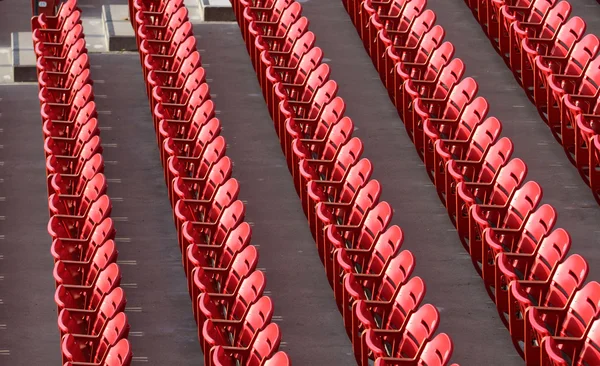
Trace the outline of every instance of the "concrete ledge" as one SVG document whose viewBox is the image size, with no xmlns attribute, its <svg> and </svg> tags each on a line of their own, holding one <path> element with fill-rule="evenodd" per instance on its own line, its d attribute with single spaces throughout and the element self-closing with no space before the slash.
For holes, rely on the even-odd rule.
<svg viewBox="0 0 600 366">
<path fill-rule="evenodd" d="M 232 9 L 231 4 L 229 0 L 198 0 L 201 18 L 204 22 L 212 22 L 225 21 L 229 22 L 236 21 L 236 19 Z"/>
<path fill-rule="evenodd" d="M 16 32 L 11 34 L 11 51 L 13 71 L 13 80 L 16 82 L 27 82 L 36 81 L 37 79 L 36 59 L 30 32 Z"/>
<path fill-rule="evenodd" d="M 137 47 L 135 35 L 129 19 L 128 5 L 102 5 L 102 18 L 108 51 L 136 51 Z"/>
</svg>

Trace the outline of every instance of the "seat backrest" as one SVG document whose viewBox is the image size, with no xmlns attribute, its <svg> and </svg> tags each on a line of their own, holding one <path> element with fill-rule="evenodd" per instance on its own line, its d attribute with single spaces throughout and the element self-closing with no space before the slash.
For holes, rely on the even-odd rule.
<svg viewBox="0 0 600 366">
<path fill-rule="evenodd" d="M 511 252 L 520 253 L 534 253 L 540 242 L 544 238 L 552 231 L 557 219 L 557 214 L 555 208 L 548 204 L 544 204 L 531 214 L 523 226 L 523 230 L 520 236 L 516 237 L 514 242 L 505 243 Z"/>
<path fill-rule="evenodd" d="M 457 119 L 467 104 L 474 98 L 478 91 L 478 84 L 473 78 L 469 77 L 464 79 L 451 90 L 449 98 L 441 117 L 441 118 L 452 119 Z"/>
<path fill-rule="evenodd" d="M 430 89 L 426 95 L 421 94 L 421 95 L 437 99 L 443 99 L 454 87 L 459 82 L 463 75 L 465 70 L 463 62 L 459 59 L 453 59 L 450 63 L 443 67 L 437 76 L 437 83 Z"/>
<path fill-rule="evenodd" d="M 576 292 L 571 302 L 570 306 L 558 332 L 558 336 L 569 337 L 583 337 L 592 323 L 600 314 L 600 282 L 592 281 L 585 285 L 582 289 Z"/>
<path fill-rule="evenodd" d="M 449 126 L 440 126 L 440 129 L 448 138 L 459 141 L 468 141 L 473 134 L 477 126 L 482 123 L 489 110 L 489 105 L 484 97 L 478 97 L 466 105 L 460 114 L 458 126 L 447 125 Z"/>
<path fill-rule="evenodd" d="M 340 149 L 335 159 L 334 165 L 330 172 L 323 179 L 327 180 L 340 181 L 345 175 L 346 171 L 356 163 L 361 157 L 363 150 L 363 146 L 362 142 L 358 137 L 354 137 Z"/>
<path fill-rule="evenodd" d="M 564 307 L 567 302 L 570 298 L 584 283 L 589 269 L 587 262 L 584 258 L 577 254 L 572 254 L 561 264 L 557 267 L 551 281 L 547 292 L 538 305 L 549 307 Z"/>
<path fill-rule="evenodd" d="M 525 18 L 527 22 L 537 23 L 541 23 L 547 17 L 549 12 L 556 4 L 556 0 L 535 0 L 531 6 L 531 10 L 527 17 Z"/>
<path fill-rule="evenodd" d="M 453 343 L 450 337 L 445 333 L 440 333 L 430 341 L 426 343 L 420 357 L 420 361 L 423 365 L 432 366 L 444 366 L 449 364 L 453 351 Z"/>
<path fill-rule="evenodd" d="M 423 12 L 427 4 L 427 0 L 414 0 L 406 3 L 406 4 L 399 18 L 399 22 L 397 23 L 395 29 L 401 31 L 405 31 L 409 30 L 412 25 L 415 21 L 418 16 Z"/>
<path fill-rule="evenodd" d="M 391 258 L 398 253 L 402 245 L 404 238 L 402 230 L 398 225 L 392 225 L 386 230 L 380 233 L 374 244 L 374 247 L 365 269 L 364 272 L 369 273 L 381 273 Z"/>
<path fill-rule="evenodd" d="M 445 35 L 445 30 L 440 25 L 436 25 L 427 32 L 422 38 L 420 45 L 416 54 L 411 57 L 404 57 L 404 62 L 414 62 L 420 64 L 425 64 L 428 62 L 434 51 L 436 49 L 441 45 Z"/>
<path fill-rule="evenodd" d="M 224 293 L 234 293 L 242 280 L 255 270 L 258 262 L 258 252 L 255 246 L 249 245 L 236 255 L 231 265 L 231 269 L 228 274 L 222 286 Z"/>
<path fill-rule="evenodd" d="M 600 87 L 600 57 L 596 57 L 596 58 L 592 60 L 584 71 L 584 75 L 578 88 L 577 89 L 577 94 L 586 95 L 595 95 L 598 91 Z"/>
<path fill-rule="evenodd" d="M 596 319 L 591 326 L 586 338 L 582 349 L 577 359 L 576 366 L 584 366 L 595 365 L 600 364 L 600 320 Z"/>
<path fill-rule="evenodd" d="M 404 356 L 409 358 L 413 358 L 417 356 L 420 348 L 433 336 L 439 325 L 439 312 L 436 307 L 430 304 L 426 304 L 421 307 L 408 318 L 403 332 L 402 343 L 397 345 L 392 351 L 394 356 L 399 357 Z"/>
<path fill-rule="evenodd" d="M 263 362 L 265 360 L 278 350 L 281 338 L 281 334 L 278 326 L 274 323 L 270 323 L 256 336 L 251 348 L 249 358 L 245 365 L 250 366 L 260 366 Z"/>
<path fill-rule="evenodd" d="M 391 260 L 384 272 L 379 287 L 374 289 L 373 294 L 373 300 L 378 301 L 389 301 L 394 298 L 395 295 L 401 286 L 406 282 L 413 272 L 415 265 L 414 255 L 409 250 L 404 250 Z"/>
<path fill-rule="evenodd" d="M 424 11 L 414 20 L 412 25 L 408 31 L 408 35 L 406 40 L 403 46 L 409 47 L 413 47 L 418 46 L 426 32 L 430 30 L 434 26 L 436 19 L 436 15 L 430 8 Z"/>
<path fill-rule="evenodd" d="M 485 153 L 483 162 L 478 174 L 469 178 L 473 181 L 487 183 L 492 182 L 500 170 L 506 165 L 512 154 L 513 148 L 512 140 L 506 137 L 504 137 L 491 146 L 490 146 L 486 154 L 484 149 L 481 153 Z M 486 145 L 477 144 L 478 149 L 475 151 L 480 151 L 481 148 L 485 149 Z M 483 130 L 483 127 L 478 127 L 475 131 L 475 135 L 479 130 Z M 491 138 L 483 141 L 491 143 Z M 475 161 L 479 160 L 475 155 Z M 486 137 L 491 137 L 488 135 L 483 135 Z M 477 141 L 474 137 L 473 142 Z"/>
<path fill-rule="evenodd" d="M 419 277 L 411 277 L 406 283 L 402 284 L 393 299 L 389 313 L 383 322 L 382 329 L 398 329 L 405 321 L 420 305 L 425 295 L 425 282 Z"/>
<path fill-rule="evenodd" d="M 575 43 L 571 53 L 567 64 L 562 71 L 563 74 L 572 75 L 581 75 L 584 71 L 590 62 L 597 54 L 600 47 L 600 40 L 593 34 L 586 34 L 580 41 Z"/>
<path fill-rule="evenodd" d="M 505 205 L 514 192 L 521 184 L 525 178 L 527 173 L 527 166 L 521 159 L 515 158 L 506 164 L 499 172 L 493 189 L 489 196 L 490 197 L 484 197 L 482 201 L 486 204 L 501 205 Z"/>
<path fill-rule="evenodd" d="M 586 29 L 586 23 L 581 17 L 572 17 L 561 27 L 556 36 L 556 39 L 551 51 L 551 55 L 563 57 L 567 56 L 572 48 L 584 34 Z"/>
<path fill-rule="evenodd" d="M 569 17 L 571 11 L 571 7 L 570 3 L 566 1 L 562 1 L 548 11 L 547 15 L 542 24 L 542 29 L 538 32 L 537 37 L 542 38 L 546 38 L 550 39 L 556 34 Z"/>
<path fill-rule="evenodd" d="M 509 204 L 508 211 L 504 216 L 502 223 L 502 227 L 516 229 L 520 228 L 529 215 L 537 206 L 541 200 L 543 193 L 542 189 L 538 183 L 534 181 L 529 181 L 519 188 L 515 193 Z"/>
<path fill-rule="evenodd" d="M 384 230 L 390 222 L 393 214 L 393 211 L 389 203 L 384 201 L 379 203 L 374 208 L 370 210 L 364 218 L 357 236 L 353 238 L 352 242 L 353 248 L 364 249 L 370 249 L 373 245 L 378 233 Z"/>
<path fill-rule="evenodd" d="M 244 324 L 238 336 L 235 338 L 236 346 L 243 347 L 247 347 L 255 337 L 256 333 L 265 327 L 271 321 L 274 310 L 272 300 L 267 296 L 262 296 L 259 300 L 249 307 L 244 320 Z"/>
</svg>

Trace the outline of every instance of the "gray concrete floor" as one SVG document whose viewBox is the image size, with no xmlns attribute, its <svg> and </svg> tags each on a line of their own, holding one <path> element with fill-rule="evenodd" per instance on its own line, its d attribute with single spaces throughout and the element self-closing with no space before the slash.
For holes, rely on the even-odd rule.
<svg viewBox="0 0 600 366">
<path fill-rule="evenodd" d="M 46 229 L 49 217 L 45 176 L 45 159 L 42 140 L 41 121 L 36 85 L 0 85 L 0 256 L 0 365 L 57 365 L 61 363 L 56 307 L 53 299 L 55 286 L 52 274 L 54 263 L 50 251 L 51 239 Z"/>
<path fill-rule="evenodd" d="M 205 24 L 194 27 L 228 145 L 228 154 L 235 163 L 234 176 L 241 182 L 241 199 L 247 200 L 247 220 L 253 224 L 253 243 L 259 247 L 261 268 L 266 271 L 268 295 L 274 299 L 276 320 L 284 333 L 282 347 L 297 365 L 346 365 L 354 363 L 350 345 L 325 277 L 261 94 L 236 24 Z M 451 334 L 455 344 L 454 361 L 464 365 L 518 365 L 523 363 L 513 348 L 508 335 L 459 241 L 376 73 L 350 21 L 339 0 L 303 0 L 304 12 L 329 64 L 357 128 L 355 133 L 365 142 L 365 154 L 375 165 L 374 177 L 382 182 L 385 199 L 395 207 L 394 223 L 401 225 L 406 235 L 404 247 L 414 252 L 417 259 L 416 274 L 424 278 L 429 289 L 425 300 L 439 307 L 442 318 L 440 330 Z M 109 185 L 117 231 L 117 240 L 132 332 L 131 340 L 136 360 L 155 364 L 197 365 L 202 362 L 171 215 L 139 66 L 137 54 L 96 54 L 91 57 Z M 46 230 L 47 208 L 37 86 L 12 84 L 0 86 L 0 188 L 0 365 L 52 365 L 60 363 L 59 343 L 53 294 L 52 262 Z M 553 204 L 561 215 L 558 224 L 571 232 L 574 252 L 582 253 L 590 261 L 592 279 L 597 278 L 600 211 L 587 188 L 484 35 L 462 0 L 429 0 L 430 4 L 467 67 L 467 74 L 476 77 L 482 94 L 490 101 L 491 113 L 504 121 L 504 134 L 515 141 L 515 155 L 529 163 L 529 177 L 541 183 L 546 202 Z M 29 3 L 15 0 L 0 1 L 0 47 L 10 46 L 9 31 L 29 30 Z M 600 27 L 600 8 L 594 0 L 571 0 L 575 13 L 588 20 L 588 30 L 597 33 Z M 81 1 L 90 16 L 100 6 Z"/>
</svg>

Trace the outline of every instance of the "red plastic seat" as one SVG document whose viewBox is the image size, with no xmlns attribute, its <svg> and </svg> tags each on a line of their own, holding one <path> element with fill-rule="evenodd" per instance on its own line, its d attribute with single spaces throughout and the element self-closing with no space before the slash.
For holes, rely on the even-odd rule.
<svg viewBox="0 0 600 366">
<path fill-rule="evenodd" d="M 377 70 L 382 70 L 388 61 L 386 61 L 388 47 L 395 45 L 402 46 L 413 46 L 415 43 L 403 43 L 403 35 L 407 34 L 411 31 L 419 16 L 424 12 L 427 2 L 426 0 L 413 0 L 409 1 L 404 1 L 403 8 L 400 13 L 391 15 L 379 14 L 373 14 L 369 20 L 366 37 L 362 40 L 367 42 L 369 47 L 368 51 Z M 385 74 L 382 74 L 382 80 L 385 80 Z M 414 38 L 409 40 L 414 41 Z"/>
<path fill-rule="evenodd" d="M 396 93 L 403 90 L 403 85 L 406 81 L 414 79 L 422 79 L 430 64 L 434 59 L 434 51 L 439 48 L 444 47 L 442 54 L 450 53 L 449 61 L 454 52 L 454 47 L 450 44 L 444 46 L 443 40 L 445 35 L 445 29 L 439 25 L 436 25 L 425 33 L 418 44 L 414 46 L 395 48 L 396 54 L 400 53 L 402 56 L 402 62 L 397 62 L 392 72 L 388 73 L 389 78 L 385 84 L 389 91 L 391 84 Z M 435 57 L 442 57 L 439 52 Z M 395 98 L 398 102 L 398 93 Z M 399 103 L 396 103 L 397 108 Z"/>
<path fill-rule="evenodd" d="M 84 239 L 58 238 L 53 240 L 51 247 L 51 253 L 54 258 L 55 262 L 59 260 L 82 261 L 88 261 L 94 256 L 96 251 L 103 245 L 111 240 L 114 240 L 115 234 L 114 224 L 112 218 L 106 218 L 96 226 L 90 236 Z"/>
<path fill-rule="evenodd" d="M 165 166 L 166 180 L 170 199 L 172 199 L 173 187 L 173 182 L 176 177 L 181 177 L 202 178 L 206 177 L 212 165 L 216 164 L 225 155 L 226 143 L 222 136 L 218 136 L 205 146 L 202 146 L 193 152 L 200 155 L 194 156 L 173 156 L 168 158 Z"/>
<path fill-rule="evenodd" d="M 301 160 L 306 159 L 317 159 L 326 160 L 336 155 L 337 150 L 351 139 L 354 129 L 354 124 L 350 118 L 346 117 L 341 117 L 345 108 L 341 98 L 336 98 L 324 108 L 324 110 L 315 126 L 310 123 L 303 124 L 302 122 L 298 123 L 294 118 L 286 120 L 286 138 L 295 138 L 290 142 L 291 150 L 288 157 L 288 167 L 293 177 L 299 177 L 299 165 Z"/>
<path fill-rule="evenodd" d="M 310 159 L 304 159 L 299 164 L 299 172 L 298 179 L 294 179 L 295 185 L 303 204 L 307 205 L 307 183 L 313 180 L 336 181 L 340 181 L 346 174 L 349 169 L 360 160 L 363 149 L 362 141 L 358 138 L 354 137 L 338 150 L 336 156 L 331 159 L 326 160 Z"/>
<path fill-rule="evenodd" d="M 448 364 L 452 355 L 453 349 L 453 344 L 451 339 L 446 333 L 440 333 L 424 345 L 424 346 L 420 351 L 418 356 L 414 358 L 403 358 L 381 357 L 375 360 L 374 366 L 399 366 L 411 364 L 417 365 L 438 366 L 444 366 Z M 457 366 L 455 363 L 453 366 Z"/>
<path fill-rule="evenodd" d="M 183 256 L 183 263 L 186 263 L 187 247 L 193 244 L 203 244 L 222 245 L 230 230 L 236 227 L 243 221 L 245 213 L 245 207 L 242 202 L 238 200 L 225 209 L 217 221 L 211 222 L 198 222 L 188 221 L 183 224 L 179 231 L 179 240 L 180 246 Z"/>
<path fill-rule="evenodd" d="M 81 24 L 81 11 L 75 7 L 67 16 L 61 16 L 61 23 L 52 24 L 48 23 L 44 24 L 45 27 L 32 27 L 32 36 L 34 44 L 42 42 L 61 43 L 64 41 L 68 34 L 76 25 Z M 32 19 L 32 25 L 39 24 L 39 17 L 34 19 L 38 20 L 37 22 Z M 45 28 L 50 25 L 56 26 L 58 28 Z"/>
<path fill-rule="evenodd" d="M 467 181 L 461 181 L 456 187 L 456 226 L 459 237 L 466 239 L 469 234 L 469 227 L 471 211 L 471 207 L 477 204 L 490 205 L 500 205 L 504 204 L 510 200 L 515 192 L 521 185 L 525 179 L 528 171 L 527 167 L 522 160 L 517 158 L 510 161 L 505 166 L 494 171 L 485 170 L 484 175 L 480 175 L 477 180 L 469 182 Z"/>
<path fill-rule="evenodd" d="M 247 277 L 242 280 L 239 286 L 234 294 L 205 293 L 201 293 L 195 301 L 194 311 L 197 324 L 203 324 L 208 319 L 240 319 L 246 312 L 247 308 L 261 298 L 266 285 L 264 273 L 260 271 L 254 271 Z"/>
<path fill-rule="evenodd" d="M 395 99 L 400 117 L 402 118 L 403 122 L 412 125 L 413 121 L 414 101 L 419 97 L 430 97 L 441 94 L 440 87 L 449 90 L 462 79 L 464 72 L 464 63 L 459 59 L 451 59 L 455 49 L 451 43 L 445 42 L 440 48 L 436 49 L 425 72 L 417 78 L 407 80 L 402 87 L 403 90 L 395 92 L 399 99 Z"/>
<path fill-rule="evenodd" d="M 436 17 L 435 13 L 428 8 L 415 18 L 412 25 L 407 29 L 402 31 L 390 29 L 380 31 L 377 36 L 377 53 L 383 52 L 382 58 L 379 62 L 378 69 L 381 79 L 388 90 L 391 97 L 397 92 L 392 89 L 394 80 L 393 77 L 395 65 L 406 60 L 406 51 L 418 47 L 425 37 L 425 34 L 431 30 L 435 25 Z"/>
<path fill-rule="evenodd" d="M 230 346 L 242 348 L 250 346 L 259 332 L 266 328 L 270 324 L 273 313 L 273 304 L 269 297 L 263 296 L 256 302 L 249 307 L 243 317 L 239 319 L 228 320 L 210 319 L 203 323 L 203 327 L 199 329 L 199 335 L 201 332 L 202 348 L 205 351 L 205 364 L 210 364 L 210 360 L 208 357 L 210 354 L 209 350 L 218 345 L 223 346 Z"/>
<path fill-rule="evenodd" d="M 103 299 L 98 309 L 92 311 L 88 310 L 65 308 L 60 311 L 58 318 L 58 326 L 61 333 L 61 338 L 66 334 L 71 333 L 76 334 L 98 335 L 107 323 L 119 313 L 123 312 L 126 304 L 124 293 L 121 287 L 117 287 Z"/>
<path fill-rule="evenodd" d="M 78 194 L 73 195 L 52 193 L 48 199 L 50 214 L 51 216 L 56 214 L 67 215 L 83 215 L 87 212 L 90 205 L 100 197 L 105 194 L 107 189 L 106 180 L 103 174 L 96 174 L 92 179 L 87 182 L 84 189 Z"/>
<path fill-rule="evenodd" d="M 43 72 L 49 72 L 67 74 L 71 69 L 72 65 L 79 62 L 88 62 L 87 66 L 89 69 L 89 62 L 87 58 L 81 58 L 82 54 L 87 54 L 86 44 L 85 40 L 82 38 L 70 45 L 68 51 L 66 52 L 66 56 L 60 57 L 42 55 L 38 57 L 36 64 L 37 71 L 39 76 Z"/>
<path fill-rule="evenodd" d="M 429 118 L 424 121 L 423 128 L 424 144 L 419 154 L 422 158 L 427 172 L 430 178 L 435 182 L 435 168 L 436 161 L 435 156 L 436 152 L 435 145 L 437 140 L 449 141 L 453 142 L 460 141 L 471 141 L 477 131 L 480 124 L 482 124 L 488 112 L 489 106 L 485 98 L 481 97 L 477 98 L 465 106 L 456 118 Z"/>
<path fill-rule="evenodd" d="M 600 321 L 596 318 L 590 326 L 585 337 L 580 338 L 572 337 L 556 337 L 548 336 L 543 339 L 541 347 L 542 360 L 543 365 L 556 366 L 581 366 L 592 365 L 600 363 L 600 351 L 598 350 L 600 343 Z"/>
<path fill-rule="evenodd" d="M 405 124 L 406 129 L 413 141 L 419 154 L 423 159 L 423 154 L 425 143 L 424 123 L 426 119 L 432 118 L 451 119 L 458 119 L 461 115 L 466 105 L 474 99 L 478 91 L 478 85 L 474 79 L 469 77 L 464 79 L 449 90 L 439 89 L 441 93 L 447 93 L 445 94 L 435 95 L 431 98 L 418 97 L 414 102 L 413 121 L 412 125 Z"/>
<path fill-rule="evenodd" d="M 109 297 L 112 292 L 120 285 L 121 277 L 120 269 L 117 264 L 113 262 L 104 269 L 100 271 L 95 281 L 89 285 L 77 285 L 61 284 L 56 288 L 55 295 L 55 302 L 59 312 L 63 309 L 86 309 L 92 311 L 96 311 L 101 304 L 104 298 Z"/>
<path fill-rule="evenodd" d="M 206 177 L 198 178 L 192 178 L 178 177 L 173 180 L 173 207 L 175 207 L 179 199 L 192 199 L 205 200 L 213 197 L 215 190 L 231 178 L 232 170 L 232 161 L 226 156 L 225 156 L 212 165 Z"/>
<path fill-rule="evenodd" d="M 87 53 L 79 53 L 77 57 L 69 64 L 68 68 L 64 69 L 61 71 L 54 71 L 48 70 L 38 71 L 38 81 L 40 88 L 49 87 L 71 89 L 72 86 L 76 78 L 81 74 L 85 74 L 89 79 L 88 83 L 92 84 L 89 67 L 89 57 Z"/>
<path fill-rule="evenodd" d="M 386 230 L 378 233 L 375 241 L 370 248 L 360 249 L 356 249 L 343 247 L 335 250 L 334 254 L 332 284 L 336 299 L 341 299 L 343 288 L 345 275 L 349 273 L 379 273 L 388 266 L 390 260 L 398 254 L 401 248 L 404 239 L 402 230 L 397 225 L 393 225 Z"/>
<path fill-rule="evenodd" d="M 92 179 L 98 174 L 103 174 L 104 168 L 104 161 L 101 154 L 96 154 L 86 161 L 77 174 L 65 174 L 57 173 L 51 174 L 47 177 L 48 183 L 48 193 L 52 195 L 52 191 L 57 194 L 68 194 L 77 195 L 82 193 L 88 181 Z"/>
<path fill-rule="evenodd" d="M 588 265 L 584 258 L 576 254 L 573 254 L 560 264 L 554 268 L 554 270 L 546 280 L 532 280 L 512 281 L 509 285 L 509 327 L 513 343 L 518 352 L 524 357 L 525 352 L 520 343 L 525 340 L 525 319 L 527 319 L 527 309 L 532 306 L 541 306 L 545 307 L 554 306 L 562 306 L 584 283 L 589 270 Z"/>
<path fill-rule="evenodd" d="M 105 359 L 103 362 L 99 363 L 76 362 L 70 361 L 66 362 L 63 366 L 126 366 L 131 364 L 133 355 L 131 349 L 130 342 L 126 339 L 121 339 L 117 344 L 109 349 Z"/>
<path fill-rule="evenodd" d="M 69 50 L 71 45 L 75 43 L 78 40 L 84 37 L 82 24 L 75 24 L 66 34 L 63 39 L 59 42 L 47 42 L 43 40 L 34 41 L 34 49 L 36 57 L 45 56 L 59 57 L 61 58 L 66 56 Z"/>
<path fill-rule="evenodd" d="M 237 200 L 239 192 L 239 183 L 235 178 L 231 178 L 221 185 L 217 189 L 212 196 L 205 199 L 198 200 L 194 199 L 179 199 L 174 207 L 174 214 L 176 226 L 179 229 L 183 223 L 187 221 L 198 222 L 214 222 L 218 221 L 224 210 Z"/>
<path fill-rule="evenodd" d="M 419 277 L 413 277 L 400 287 L 400 288 L 393 298 L 388 301 L 358 300 L 356 303 L 352 321 L 353 327 L 351 330 L 352 341 L 355 355 L 361 354 L 361 337 L 364 332 L 369 329 L 394 329 L 394 325 L 403 324 L 408 317 L 418 309 L 425 295 L 425 282 Z"/>
<path fill-rule="evenodd" d="M 56 262 L 54 268 L 53 275 L 57 285 L 61 284 L 87 286 L 96 283 L 99 273 L 106 269 L 109 265 L 116 262 L 118 253 L 115 244 L 113 240 L 108 240 L 99 247 L 95 252 L 92 258 L 86 261 L 74 261 L 66 259 L 61 259 Z"/>
<path fill-rule="evenodd" d="M 316 223 L 315 242 L 318 248 L 327 248 L 326 242 L 327 238 L 325 228 L 330 225 L 340 226 L 355 226 L 360 225 L 362 221 L 371 209 L 372 209 L 378 204 L 381 193 L 381 184 L 376 180 L 371 180 L 364 186 L 357 190 L 353 196 L 349 197 L 349 201 L 335 202 L 319 202 L 316 207 Z M 332 283 L 333 277 L 329 277 L 330 283 Z M 325 254 L 330 253 L 325 249 Z"/>
<path fill-rule="evenodd" d="M 63 361 L 100 363 L 104 362 L 111 348 L 115 346 L 122 339 L 127 339 L 130 329 L 125 312 L 119 313 L 107 323 L 105 327 L 100 334 L 93 336 L 73 334 L 68 334 L 64 336 L 61 342 L 61 348 L 63 356 Z"/>
<path fill-rule="evenodd" d="M 522 263 L 519 256 L 511 257 L 511 255 L 516 253 L 531 257 L 531 260 L 537 252 L 539 243 L 552 231 L 557 219 L 556 210 L 551 205 L 545 204 L 530 214 L 530 216 L 517 228 L 488 228 L 483 231 L 483 251 L 484 259 L 482 263 L 482 276 L 489 295 L 494 299 L 495 293 L 493 288 L 498 279 L 496 276 L 501 274 L 503 269 L 496 266 L 496 257 L 502 253 L 507 253 L 508 257 L 503 255 L 503 260 L 506 260 L 506 264 L 513 263 L 515 270 L 524 275 L 527 273 L 527 259 L 523 258 Z M 506 258 L 512 258 L 511 262 Z"/>
<path fill-rule="evenodd" d="M 85 239 L 90 236 L 96 226 L 100 224 L 103 220 L 110 216 L 112 205 L 108 196 L 104 195 L 91 205 L 87 213 L 82 216 L 60 215 L 55 215 L 50 218 L 48 225 L 48 231 L 53 239 L 60 238 Z"/>
<path fill-rule="evenodd" d="M 555 35 L 567 21 L 571 12 L 571 5 L 566 1 L 562 1 L 557 4 L 548 10 L 542 18 L 536 17 L 532 19 L 531 15 L 527 22 L 513 22 L 510 34 L 509 65 L 515 74 L 519 73 L 521 65 L 521 60 L 523 49 L 523 40 L 533 38 L 542 39 L 553 39 Z M 539 16 L 539 13 L 535 13 L 535 16 Z"/>
<path fill-rule="evenodd" d="M 434 159 L 435 163 L 434 180 L 438 194 L 445 204 L 452 223 L 457 227 L 458 213 L 458 185 L 462 182 L 489 182 L 506 163 L 510 160 L 513 149 L 512 141 L 506 137 L 496 141 L 501 131 L 501 124 L 496 118 L 492 117 L 487 119 L 477 127 L 470 140 L 460 141 L 452 141 L 440 140 L 435 144 L 436 152 Z"/>
<path fill-rule="evenodd" d="M 395 324 L 384 330 L 370 329 L 363 333 L 362 340 L 362 348 L 361 357 L 356 359 L 361 366 L 369 366 L 369 359 L 376 359 L 382 357 L 392 357 L 396 358 L 403 357 L 411 359 L 419 356 L 421 348 L 432 338 L 439 324 L 439 312 L 432 304 L 425 304 L 412 314 L 400 324 Z"/>
<path fill-rule="evenodd" d="M 42 13 L 38 16 L 35 16 L 31 18 L 32 29 L 58 29 L 63 27 L 66 19 L 75 11 L 80 11 L 77 5 L 77 0 L 66 0 L 60 4 L 59 8 L 54 16 L 52 16 Z"/>
<path fill-rule="evenodd" d="M 414 269 L 415 263 L 414 257 L 411 252 L 405 250 L 401 252 L 390 261 L 387 266 L 378 273 L 349 273 L 344 278 L 343 299 L 336 299 L 341 307 L 345 326 L 348 334 L 352 335 L 355 330 L 353 326 L 353 320 L 356 316 L 356 305 L 359 300 L 364 300 L 386 302 L 393 300 L 401 289 L 409 279 Z"/>
<path fill-rule="evenodd" d="M 536 77 L 534 67 L 537 57 L 544 56 L 565 57 L 569 55 L 574 46 L 581 38 L 585 32 L 586 28 L 586 24 L 584 20 L 579 17 L 572 17 L 564 25 L 554 28 L 555 24 L 550 24 L 547 26 L 555 29 L 553 34 L 547 34 L 543 37 L 538 38 L 530 37 L 523 39 L 522 44 L 521 62 L 519 67 L 522 86 L 532 99 L 533 96 L 534 78 Z"/>
<path fill-rule="evenodd" d="M 247 222 L 243 222 L 234 229 L 229 232 L 223 243 L 218 245 L 204 244 L 193 244 L 188 246 L 187 251 L 187 261 L 184 265 L 185 272 L 188 277 L 194 267 L 205 267 L 228 268 L 237 254 L 246 248 L 250 244 L 251 238 L 251 228 Z"/>
<path fill-rule="evenodd" d="M 578 42 L 572 47 L 570 52 L 563 57 L 555 56 L 541 56 L 536 58 L 534 66 L 534 100 L 540 113 L 545 119 L 556 138 L 560 131 L 560 109 L 559 111 L 562 97 L 565 93 L 561 84 L 570 82 L 570 79 L 565 80 L 560 76 L 568 74 L 567 78 L 575 76 L 582 75 L 590 63 L 597 54 L 600 47 L 600 41 L 594 34 L 587 34 Z"/>
<path fill-rule="evenodd" d="M 218 293 L 235 295 L 239 290 L 244 279 L 248 277 L 255 271 L 258 260 L 258 253 L 256 247 L 249 245 L 240 252 L 236 254 L 234 259 L 227 268 L 200 267 L 196 267 L 192 270 L 190 278 L 190 292 L 192 300 L 195 301 L 203 293 Z"/>
<path fill-rule="evenodd" d="M 212 365 L 232 365 L 236 364 L 236 360 L 245 365 L 250 366 L 258 366 L 262 365 L 277 352 L 281 338 L 279 327 L 275 323 L 271 323 L 255 336 L 251 344 L 247 347 L 217 346 L 210 350 L 211 362 Z"/>
<path fill-rule="evenodd" d="M 353 195 L 355 190 L 364 186 L 369 180 L 371 176 L 373 168 L 371 162 L 367 159 L 362 159 L 347 170 L 344 176 L 338 181 L 316 180 L 312 180 L 308 183 L 306 204 L 303 204 L 311 232 L 315 237 L 316 231 L 316 205 L 320 202 L 326 201 L 331 202 L 336 202 L 346 200 L 349 196 Z"/>
<path fill-rule="evenodd" d="M 578 338 L 583 338 L 587 333 L 592 323 L 600 314 L 599 303 L 600 305 L 600 283 L 595 281 L 591 281 L 578 291 L 573 294 L 563 303 L 552 303 L 550 307 L 542 307 L 534 306 L 527 308 L 525 315 L 525 335 L 524 342 L 525 358 L 526 362 L 541 364 L 540 344 L 545 336 L 566 336 Z"/>
<path fill-rule="evenodd" d="M 597 57 L 589 63 L 582 74 L 575 76 L 570 76 L 555 75 L 553 81 L 550 85 L 552 89 L 554 98 L 561 97 L 560 116 L 560 139 L 569 159 L 574 163 L 576 162 L 576 148 L 575 139 L 579 133 L 577 121 L 577 116 L 581 114 L 595 114 L 598 105 L 597 100 L 600 93 L 600 57 Z M 561 82 L 560 87 L 555 86 L 556 82 Z M 555 134 L 559 133 L 555 129 Z"/>
<path fill-rule="evenodd" d="M 502 203 L 496 203 L 489 205 L 476 204 L 471 209 L 469 229 L 469 245 L 471 257 L 476 268 L 481 273 L 484 252 L 483 231 L 487 228 L 498 228 L 519 229 L 526 221 L 529 215 L 535 210 L 542 198 L 542 190 L 538 183 L 533 181 L 529 181 L 520 188 L 515 191 L 507 200 Z"/>
<path fill-rule="evenodd" d="M 569 234 L 563 229 L 558 229 L 549 234 L 542 233 L 542 236 L 533 240 L 527 240 L 525 234 L 521 237 L 526 241 L 520 247 L 510 253 L 508 251 L 498 254 L 495 261 L 496 265 L 495 297 L 497 309 L 500 317 L 507 327 L 509 326 L 509 291 L 511 282 L 523 280 L 528 281 L 544 281 L 549 280 L 551 275 L 554 273 L 556 266 L 563 262 L 571 246 L 571 240 Z M 535 227 L 532 227 L 531 233 L 536 234 Z"/>
</svg>

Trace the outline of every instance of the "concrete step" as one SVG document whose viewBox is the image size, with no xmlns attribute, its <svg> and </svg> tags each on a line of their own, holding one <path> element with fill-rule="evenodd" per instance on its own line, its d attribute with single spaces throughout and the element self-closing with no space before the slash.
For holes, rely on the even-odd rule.
<svg viewBox="0 0 600 366">
<path fill-rule="evenodd" d="M 109 52 L 114 51 L 136 51 L 137 47 L 135 35 L 130 23 L 128 7 L 127 5 L 118 5 L 111 4 L 102 6 L 102 19 L 106 41 Z"/>
<path fill-rule="evenodd" d="M 229 22 L 236 21 L 235 16 L 232 9 L 231 4 L 229 0 L 197 0 L 199 7 L 201 20 L 205 22 Z"/>
<path fill-rule="evenodd" d="M 31 32 L 15 32 L 11 34 L 11 48 L 13 79 L 16 82 L 31 82 L 37 80 L 36 59 L 33 47 L 33 44 L 31 36 Z"/>
</svg>

